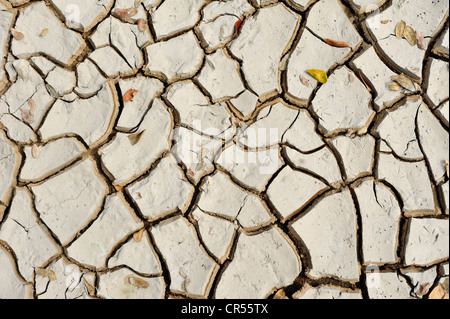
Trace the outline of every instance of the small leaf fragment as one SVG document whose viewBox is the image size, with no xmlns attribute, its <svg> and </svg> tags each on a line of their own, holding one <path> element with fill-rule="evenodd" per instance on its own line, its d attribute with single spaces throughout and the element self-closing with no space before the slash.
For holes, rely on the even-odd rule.
<svg viewBox="0 0 450 319">
<path fill-rule="evenodd" d="M 396 82 L 390 82 L 388 86 L 389 90 L 394 91 L 399 91 L 403 89 L 403 87 L 399 84 Z"/>
<path fill-rule="evenodd" d="M 145 131 L 144 129 L 142 132 L 136 133 L 128 136 L 128 138 L 130 141 L 131 145 L 135 145 L 139 142 L 143 135 Z"/>
<path fill-rule="evenodd" d="M 244 20 L 240 19 L 236 22 L 235 27 L 235 31 L 237 34 L 239 30 L 243 22 L 243 21 Z"/>
<path fill-rule="evenodd" d="M 137 23 L 138 29 L 140 32 L 144 32 L 146 30 L 147 24 L 146 26 L 146 21 L 143 19 L 139 19 Z"/>
<path fill-rule="evenodd" d="M 149 283 L 146 281 L 142 279 L 132 275 L 130 275 L 126 277 L 126 282 L 125 280 L 126 285 L 128 285 L 130 284 L 136 287 L 137 288 L 146 289 L 149 287 Z"/>
<path fill-rule="evenodd" d="M 84 283 L 88 291 L 88 293 L 90 296 L 94 296 L 95 294 L 95 288 L 85 279 L 84 278 Z"/>
<path fill-rule="evenodd" d="M 406 26 L 405 30 L 403 35 L 408 42 L 411 46 L 416 46 L 417 44 L 416 32 L 410 26 Z"/>
<path fill-rule="evenodd" d="M 398 39 L 402 39 L 406 27 L 406 23 L 402 20 L 401 21 L 397 23 L 395 30 L 395 34 Z"/>
<path fill-rule="evenodd" d="M 43 37 L 47 35 L 49 31 L 49 30 L 50 29 L 46 28 L 42 30 L 39 36 L 39 37 Z"/>
<path fill-rule="evenodd" d="M 29 124 L 32 124 L 34 121 L 34 116 L 30 114 L 31 113 L 27 110 L 23 110 L 25 109 L 21 108 L 21 116 L 23 121 Z"/>
<path fill-rule="evenodd" d="M 431 284 L 429 283 L 425 284 L 422 284 L 419 289 L 419 291 L 415 294 L 418 296 L 422 296 L 426 295 L 429 291 L 430 287 L 431 289 Z"/>
<path fill-rule="evenodd" d="M 418 48 L 422 50 L 426 50 L 427 45 L 426 44 L 423 33 L 419 31 L 416 31 L 416 35 L 417 43 Z"/>
<path fill-rule="evenodd" d="M 309 81 L 302 75 L 300 75 L 300 80 L 302 84 L 306 87 L 311 88 L 311 85 Z"/>
<path fill-rule="evenodd" d="M 36 110 L 36 105 L 33 99 L 30 98 L 28 101 L 28 104 L 30 108 L 30 112 L 29 110 L 30 115 L 34 115 Z"/>
<path fill-rule="evenodd" d="M 333 47 L 342 48 L 348 48 L 349 46 L 346 42 L 342 41 L 337 41 L 330 39 L 324 39 L 325 42 L 329 45 Z"/>
<path fill-rule="evenodd" d="M 328 78 L 326 72 L 325 72 L 321 70 L 314 69 L 310 69 L 310 70 L 305 71 L 309 74 L 315 79 L 319 82 L 323 84 L 327 83 L 328 82 Z"/>
<path fill-rule="evenodd" d="M 391 77 L 391 79 L 399 84 L 404 88 L 408 90 L 413 91 L 415 90 L 415 87 L 414 82 L 405 75 L 403 74 L 399 74 L 401 75 L 396 75 Z"/>
<path fill-rule="evenodd" d="M 284 289 L 280 289 L 274 296 L 273 299 L 288 299 L 287 297 Z"/>
<path fill-rule="evenodd" d="M 381 22 L 382 24 L 386 24 L 392 21 L 390 20 L 382 20 Z"/>
<path fill-rule="evenodd" d="M 443 283 L 443 286 L 446 291 L 449 291 L 449 278 L 447 277 Z"/>
<path fill-rule="evenodd" d="M 115 190 L 118 192 L 122 192 L 124 188 L 123 186 L 118 185 L 114 185 Z"/>
<path fill-rule="evenodd" d="M 56 280 L 56 274 L 52 270 L 41 268 L 36 268 L 36 274 L 43 277 L 47 277 L 52 281 Z"/>
<path fill-rule="evenodd" d="M 24 34 L 23 33 L 18 31 L 13 28 L 11 28 L 11 33 L 13 37 L 17 40 L 22 40 L 24 38 Z"/>
<path fill-rule="evenodd" d="M 39 150 L 38 146 L 35 144 L 34 144 L 31 149 L 31 153 L 34 159 L 35 157 L 35 159 L 38 158 L 40 153 Z"/>
<path fill-rule="evenodd" d="M 46 88 L 48 92 L 52 98 L 57 98 L 59 97 L 56 91 L 50 84 L 46 84 Z"/>
<path fill-rule="evenodd" d="M 354 83 L 356 79 L 354 75 L 350 73 L 348 76 L 349 83 Z"/>
<path fill-rule="evenodd" d="M 181 269 L 179 271 L 180 276 L 186 279 L 187 277 L 186 273 Z"/>
<path fill-rule="evenodd" d="M 142 229 L 138 232 L 133 235 L 133 239 L 137 242 L 141 242 L 145 229 L 144 227 L 143 229 Z"/>
<path fill-rule="evenodd" d="M 444 287 L 440 284 L 438 286 L 433 289 L 429 296 L 429 299 L 443 299 L 445 295 L 445 291 Z"/>
<path fill-rule="evenodd" d="M 138 91 L 134 89 L 131 89 L 127 91 L 123 98 L 124 101 L 127 102 L 132 102 L 134 97 L 135 97 L 138 92 Z"/>
<path fill-rule="evenodd" d="M 135 8 L 129 8 L 125 9 L 115 9 L 114 11 L 119 17 L 124 18 L 129 18 L 135 16 L 138 12 L 139 11 Z"/>
</svg>

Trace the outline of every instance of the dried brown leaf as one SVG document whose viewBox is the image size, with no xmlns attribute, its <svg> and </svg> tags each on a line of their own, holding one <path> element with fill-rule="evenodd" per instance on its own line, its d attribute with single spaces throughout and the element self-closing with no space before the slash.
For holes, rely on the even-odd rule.
<svg viewBox="0 0 450 319">
<path fill-rule="evenodd" d="M 342 41 L 338 41 L 326 38 L 326 39 L 323 40 L 329 45 L 333 47 L 342 48 L 346 48 L 350 47 L 346 42 Z"/>
<path fill-rule="evenodd" d="M 445 295 L 445 291 L 444 287 L 440 284 L 438 286 L 433 289 L 429 296 L 429 299 L 443 299 Z"/>
<path fill-rule="evenodd" d="M 137 8 L 142 4 L 143 0 L 135 0 L 134 7 Z"/>
<path fill-rule="evenodd" d="M 84 278 L 84 283 L 88 291 L 88 293 L 90 296 L 94 296 L 95 294 L 95 288 L 85 279 Z"/>
<path fill-rule="evenodd" d="M 397 23 L 395 30 L 395 34 L 398 39 L 402 39 L 406 27 L 406 23 L 402 20 L 401 21 Z"/>
<path fill-rule="evenodd" d="M 392 21 L 390 20 L 382 20 L 381 22 L 382 24 L 386 24 Z"/>
<path fill-rule="evenodd" d="M 137 288 L 146 289 L 149 287 L 149 283 L 146 281 L 142 279 L 132 275 L 130 275 L 126 277 L 126 284 L 128 285 L 130 284 L 136 287 Z"/>
<path fill-rule="evenodd" d="M 443 283 L 443 286 L 446 291 L 449 291 L 449 278 L 447 277 Z"/>
<path fill-rule="evenodd" d="M 50 84 L 46 84 L 46 88 L 48 92 L 52 98 L 57 98 L 59 97 L 56 91 Z"/>
<path fill-rule="evenodd" d="M 46 28 L 42 30 L 39 36 L 40 37 L 44 37 L 48 34 L 49 30 L 50 29 Z"/>
<path fill-rule="evenodd" d="M 35 159 L 38 158 L 40 153 L 39 150 L 38 146 L 35 144 L 34 144 L 31 149 L 31 153 L 34 159 L 35 157 Z"/>
<path fill-rule="evenodd" d="M 413 91 L 415 90 L 415 86 L 413 81 L 405 75 L 403 74 L 399 74 L 401 75 L 396 75 L 391 77 L 391 79 L 399 84 L 404 88 L 408 90 Z"/>
<path fill-rule="evenodd" d="M 410 26 L 406 26 L 405 30 L 403 35 L 408 42 L 411 46 L 416 46 L 417 44 L 416 32 Z"/>
<path fill-rule="evenodd" d="M 300 80 L 302 84 L 306 87 L 311 88 L 311 85 L 309 81 L 302 75 L 300 75 Z"/>
<path fill-rule="evenodd" d="M 52 270 L 41 268 L 36 268 L 36 274 L 37 274 L 43 277 L 47 277 L 52 281 L 57 280 L 56 275 Z"/>
<path fill-rule="evenodd" d="M 120 17 L 123 18 L 129 18 L 135 16 L 138 12 L 139 11 L 135 8 L 128 8 L 126 9 L 115 9 L 114 12 L 116 14 Z"/>
<path fill-rule="evenodd" d="M 137 23 L 138 29 L 140 32 L 144 32 L 146 30 L 147 26 L 146 21 L 143 19 L 139 19 Z"/>
<path fill-rule="evenodd" d="M 142 229 L 138 232 L 133 235 L 133 239 L 137 242 L 140 242 L 142 239 L 145 229 L 146 228 Z"/>
<path fill-rule="evenodd" d="M 132 145 L 136 145 L 140 140 L 145 132 L 145 130 L 141 131 L 143 132 L 136 133 L 128 136 L 128 138 L 130 141 L 130 142 Z"/>
<path fill-rule="evenodd" d="M 418 296 L 422 296 L 426 295 L 429 291 L 430 287 L 431 289 L 431 284 L 429 283 L 425 284 L 424 284 L 420 286 L 419 291 L 415 294 Z"/>
<path fill-rule="evenodd" d="M 403 87 L 399 84 L 396 82 L 390 82 L 388 86 L 389 90 L 394 91 L 399 91 L 403 89 Z"/>
<path fill-rule="evenodd" d="M 194 177 L 195 173 L 191 170 L 193 169 L 188 169 L 187 172 L 187 174 L 191 176 L 192 177 Z"/>
<path fill-rule="evenodd" d="M 22 40 L 24 38 L 24 34 L 23 33 L 18 31 L 13 28 L 11 28 L 11 33 L 13 37 L 17 40 Z"/>
<path fill-rule="evenodd" d="M 423 33 L 419 31 L 416 31 L 416 35 L 417 43 L 418 48 L 422 50 L 426 50 L 427 45 L 426 44 Z"/>
</svg>

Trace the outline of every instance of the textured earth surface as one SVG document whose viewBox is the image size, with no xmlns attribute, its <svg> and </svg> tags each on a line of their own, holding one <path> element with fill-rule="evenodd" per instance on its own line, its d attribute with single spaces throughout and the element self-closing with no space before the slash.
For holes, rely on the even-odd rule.
<svg viewBox="0 0 450 319">
<path fill-rule="evenodd" d="M 449 255 L 449 9 L 447 0 L 220 0 L 0 0 L 0 129 L 0 298 L 291 298 L 394 299 L 448 297 Z"/>
</svg>

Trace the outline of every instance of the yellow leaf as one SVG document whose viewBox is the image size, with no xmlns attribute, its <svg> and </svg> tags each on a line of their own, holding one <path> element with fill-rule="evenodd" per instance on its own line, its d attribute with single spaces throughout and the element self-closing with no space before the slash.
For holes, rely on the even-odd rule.
<svg viewBox="0 0 450 319">
<path fill-rule="evenodd" d="M 328 82 L 328 78 L 326 72 L 325 72 L 321 70 L 311 69 L 306 71 L 309 74 L 319 82 L 323 84 Z"/>
<path fill-rule="evenodd" d="M 399 22 L 398 22 L 396 26 L 395 33 L 397 38 L 400 39 L 403 37 L 406 26 L 406 24 L 403 20 Z"/>
<path fill-rule="evenodd" d="M 133 237 L 136 242 L 140 242 L 142 239 L 145 229 L 146 228 L 142 229 L 138 232 L 133 235 Z"/>
<path fill-rule="evenodd" d="M 43 29 L 39 36 L 42 37 L 46 36 L 48 34 L 49 30 L 50 29 L 44 28 L 46 29 Z"/>
<path fill-rule="evenodd" d="M 415 30 L 413 29 L 409 26 L 407 26 L 404 31 L 404 33 L 403 35 L 408 42 L 411 46 L 416 46 L 417 44 L 417 39 Z"/>
</svg>

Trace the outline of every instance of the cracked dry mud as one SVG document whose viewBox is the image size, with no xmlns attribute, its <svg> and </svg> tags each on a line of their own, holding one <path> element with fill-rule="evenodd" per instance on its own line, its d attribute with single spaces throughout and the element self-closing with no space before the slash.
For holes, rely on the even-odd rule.
<svg viewBox="0 0 450 319">
<path fill-rule="evenodd" d="M 425 298 L 449 277 L 449 178 L 448 174 L 449 108 L 448 2 L 444 0 L 227 0 L 81 0 L 0 0 L 0 46 L 4 52 L 0 65 L 0 298 Z M 396 35 L 396 25 L 402 20 L 420 36 L 417 46 Z M 326 71 L 328 83 L 319 83 L 305 71 L 312 69 Z M 392 81 L 396 75 L 406 76 L 406 81 Z"/>
</svg>

